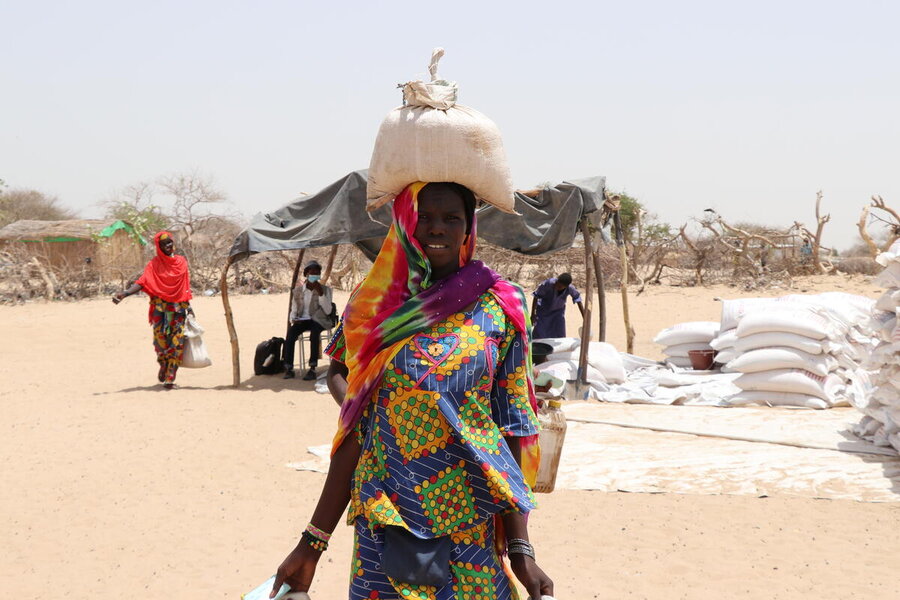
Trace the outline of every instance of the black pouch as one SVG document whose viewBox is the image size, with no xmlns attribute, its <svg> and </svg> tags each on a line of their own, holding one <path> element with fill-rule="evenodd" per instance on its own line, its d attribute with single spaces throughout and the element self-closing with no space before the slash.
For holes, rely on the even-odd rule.
<svg viewBox="0 0 900 600">
<path fill-rule="evenodd" d="M 394 580 L 415 585 L 424 585 L 441 587 L 450 582 L 450 562 L 451 540 L 449 535 L 431 539 L 422 539 L 415 536 L 403 527 L 393 526 L 384 526 L 384 549 L 381 559 L 382 570 L 386 575 Z"/>
</svg>

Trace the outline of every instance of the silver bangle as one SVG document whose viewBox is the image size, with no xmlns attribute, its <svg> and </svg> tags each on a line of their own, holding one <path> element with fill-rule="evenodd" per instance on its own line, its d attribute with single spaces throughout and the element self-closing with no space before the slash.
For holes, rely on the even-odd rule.
<svg viewBox="0 0 900 600">
<path fill-rule="evenodd" d="M 507 541 L 507 554 L 522 554 L 530 557 L 535 561 L 535 555 L 533 546 L 527 540 L 516 538 Z"/>
</svg>

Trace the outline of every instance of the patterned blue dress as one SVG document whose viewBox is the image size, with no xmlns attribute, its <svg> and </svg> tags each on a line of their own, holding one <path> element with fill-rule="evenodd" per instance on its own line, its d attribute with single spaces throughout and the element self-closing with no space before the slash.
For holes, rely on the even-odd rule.
<svg viewBox="0 0 900 600">
<path fill-rule="evenodd" d="M 539 425 L 529 402 L 527 351 L 523 336 L 516 331 L 492 295 L 484 293 L 470 312 L 458 313 L 411 338 L 389 363 L 376 399 L 365 412 L 355 431 L 362 449 L 353 480 L 348 521 L 356 527 L 350 598 L 355 599 L 424 598 L 437 600 L 517 598 L 517 594 L 494 549 L 494 516 L 505 511 L 529 512 L 535 507 L 534 497 L 503 437 L 537 434 Z M 451 579 L 443 587 L 417 586 L 388 579 L 379 568 L 383 543 L 383 526 L 402 526 L 421 539 L 451 535 Z M 342 359 L 340 339 L 330 345 L 334 358 Z"/>
</svg>

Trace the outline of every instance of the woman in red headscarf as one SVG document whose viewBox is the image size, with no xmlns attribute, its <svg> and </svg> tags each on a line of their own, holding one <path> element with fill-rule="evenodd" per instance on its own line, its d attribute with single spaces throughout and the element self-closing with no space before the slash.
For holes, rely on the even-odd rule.
<svg viewBox="0 0 900 600">
<path fill-rule="evenodd" d="M 142 290 L 150 296 L 149 321 L 153 327 L 154 339 L 154 347 L 159 365 L 158 380 L 168 389 L 173 388 L 177 370 L 181 363 L 184 349 L 184 326 L 187 314 L 192 312 L 189 302 L 192 297 L 188 264 L 186 259 L 182 256 L 174 254 L 174 240 L 168 231 L 160 231 L 154 238 L 156 256 L 149 261 L 140 277 L 127 289 L 113 295 L 113 304 L 118 304 L 121 300 Z"/>
</svg>

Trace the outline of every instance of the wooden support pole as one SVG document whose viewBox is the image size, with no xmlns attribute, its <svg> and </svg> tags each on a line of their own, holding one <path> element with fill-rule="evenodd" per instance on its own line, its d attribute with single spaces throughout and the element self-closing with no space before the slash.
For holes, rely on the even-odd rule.
<svg viewBox="0 0 900 600">
<path fill-rule="evenodd" d="M 606 342 L 606 326 L 607 316 L 606 311 L 605 290 L 604 279 L 598 251 L 594 249 L 593 254 L 594 273 L 597 281 L 598 299 L 598 339 L 602 342 Z"/>
<path fill-rule="evenodd" d="M 617 210 L 613 216 L 613 220 L 616 230 L 616 243 L 619 249 L 620 259 L 622 271 L 621 280 L 621 290 L 623 306 L 623 314 L 626 336 L 626 350 L 629 354 L 633 353 L 633 345 L 635 333 L 630 321 L 627 287 L 628 283 L 628 274 L 629 270 L 627 253 L 624 241 L 624 234 L 621 222 L 620 214 Z"/>
<path fill-rule="evenodd" d="M 290 320 L 290 313 L 292 309 L 293 290 L 296 286 L 305 253 L 305 247 L 299 251 L 296 263 L 293 271 L 290 289 L 287 317 L 287 328 L 289 329 L 291 325 Z"/>
<path fill-rule="evenodd" d="M 322 281 L 323 285 L 327 284 L 332 271 L 333 266 L 334 262 L 339 246 L 338 244 L 334 244 L 331 248 L 326 264 L 324 272 L 322 275 Z"/>
<path fill-rule="evenodd" d="M 580 354 L 577 378 L 577 384 L 586 384 L 589 343 L 591 338 L 591 330 L 592 288 L 591 273 L 592 267 L 590 233 L 587 218 L 582 217 L 581 222 L 581 227 L 584 240 L 585 252 L 585 301 L 581 340 Z"/>
<path fill-rule="evenodd" d="M 233 387 L 238 388 L 240 385 L 240 365 L 239 344 L 238 339 L 228 295 L 228 284 L 227 279 L 228 271 L 233 261 L 234 256 L 229 256 L 223 269 L 220 278 L 219 284 L 232 351 Z"/>
</svg>

